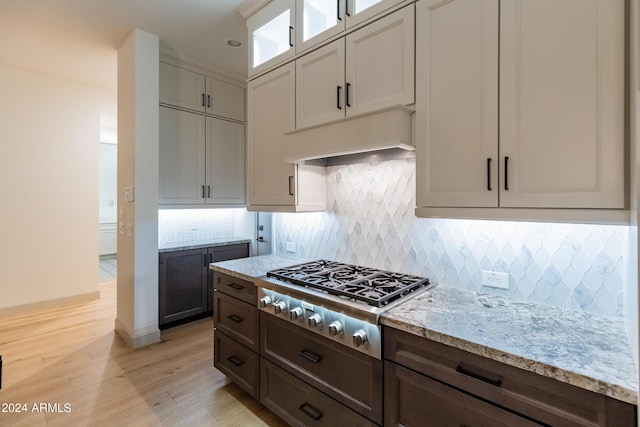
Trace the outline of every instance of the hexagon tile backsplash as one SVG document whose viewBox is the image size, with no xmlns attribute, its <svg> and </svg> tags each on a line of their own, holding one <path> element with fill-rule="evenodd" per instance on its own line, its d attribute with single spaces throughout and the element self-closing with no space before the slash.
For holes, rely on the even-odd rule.
<svg viewBox="0 0 640 427">
<path fill-rule="evenodd" d="M 624 258 L 628 252 L 628 227 L 615 226 L 434 219 L 415 218 L 415 159 L 386 161 L 378 163 L 329 167 L 327 171 L 327 213 L 275 214 L 275 229 L 276 253 L 285 254 L 285 242 L 296 242 L 297 256 L 310 259 L 334 259 L 361 265 L 425 276 L 433 282 L 560 307 L 577 309 L 599 314 L 622 317 L 624 302 Z M 509 273 L 509 290 L 482 287 L 481 270 L 492 270 Z"/>
</svg>

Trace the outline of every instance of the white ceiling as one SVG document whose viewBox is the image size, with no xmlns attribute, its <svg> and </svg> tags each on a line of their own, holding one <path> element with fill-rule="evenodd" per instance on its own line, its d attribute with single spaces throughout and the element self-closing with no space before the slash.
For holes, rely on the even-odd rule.
<svg viewBox="0 0 640 427">
<path fill-rule="evenodd" d="M 116 89 L 117 49 L 132 29 L 136 27 L 159 36 L 161 47 L 172 51 L 176 51 L 242 75 L 247 74 L 246 22 L 235 10 L 245 0 L 0 0 L 0 63 L 87 83 L 110 89 Z M 229 39 L 239 39 L 244 45 L 240 48 L 231 48 L 225 43 Z"/>
</svg>

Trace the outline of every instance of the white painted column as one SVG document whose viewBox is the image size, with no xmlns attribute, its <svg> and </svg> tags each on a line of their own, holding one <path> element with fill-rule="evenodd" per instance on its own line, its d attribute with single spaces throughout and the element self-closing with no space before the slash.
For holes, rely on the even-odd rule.
<svg viewBox="0 0 640 427">
<path fill-rule="evenodd" d="M 159 40 L 157 36 L 135 28 L 118 50 L 118 251 L 117 306 L 116 330 L 133 349 L 160 341 L 160 332 L 158 326 L 158 195 L 159 106 Z"/>
</svg>

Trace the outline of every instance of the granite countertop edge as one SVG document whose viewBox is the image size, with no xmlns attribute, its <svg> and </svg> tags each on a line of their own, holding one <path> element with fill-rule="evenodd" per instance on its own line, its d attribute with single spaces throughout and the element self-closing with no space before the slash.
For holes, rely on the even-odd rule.
<svg viewBox="0 0 640 427">
<path fill-rule="evenodd" d="M 229 238 L 222 238 L 190 243 L 182 243 L 159 245 L 158 252 L 163 253 L 185 250 L 199 249 L 203 248 L 212 247 L 224 246 L 236 244 L 250 243 L 252 239 L 231 237 Z"/>
<path fill-rule="evenodd" d="M 637 406 L 638 396 L 638 390 L 633 388 L 633 384 L 626 384 L 622 374 L 615 378 L 606 378 L 606 374 L 599 371 L 601 378 L 547 362 L 536 358 L 523 350 L 520 355 L 511 351 L 476 341 L 472 338 L 456 336 L 450 332 L 441 330 L 436 326 L 427 326 L 404 316 L 403 304 L 382 315 L 380 323 L 386 326 L 481 356 L 549 378 Z M 473 294 L 474 292 L 456 289 L 456 292 Z M 637 370 L 635 376 L 630 382 L 635 383 L 637 378 Z M 437 285 L 440 290 L 448 287 Z M 456 323 L 446 321 L 442 324 Z M 414 299 L 419 301 L 421 296 Z M 425 307 L 425 311 L 430 309 Z"/>
<path fill-rule="evenodd" d="M 269 271 L 305 262 L 309 260 L 294 257 L 275 255 L 262 255 L 251 257 L 213 263 L 209 265 L 209 269 L 234 277 L 252 282 L 256 278 L 264 275 Z"/>
</svg>

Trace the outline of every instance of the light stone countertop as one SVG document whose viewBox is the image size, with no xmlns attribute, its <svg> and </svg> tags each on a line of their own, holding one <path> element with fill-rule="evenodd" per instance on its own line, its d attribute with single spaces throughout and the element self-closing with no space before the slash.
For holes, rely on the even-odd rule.
<svg viewBox="0 0 640 427">
<path fill-rule="evenodd" d="M 384 325 L 435 341 L 588 390 L 636 405 L 638 393 L 638 376 L 623 319 L 604 317 L 580 311 L 569 310 L 493 296 L 456 288 L 439 285 L 384 313 L 380 321 Z"/>
<path fill-rule="evenodd" d="M 253 281 L 254 278 L 265 275 L 268 271 L 303 263 L 309 261 L 300 258 L 271 255 L 258 256 L 218 262 L 210 264 L 210 269 L 216 271 L 235 277 L 249 281 Z"/>
<path fill-rule="evenodd" d="M 159 245 L 158 253 L 162 253 L 171 252 L 175 251 L 197 249 L 209 247 L 223 246 L 235 244 L 250 243 L 252 239 L 229 237 L 225 238 L 215 238 L 204 241 L 197 241 L 186 243 L 179 243 Z"/>
</svg>

